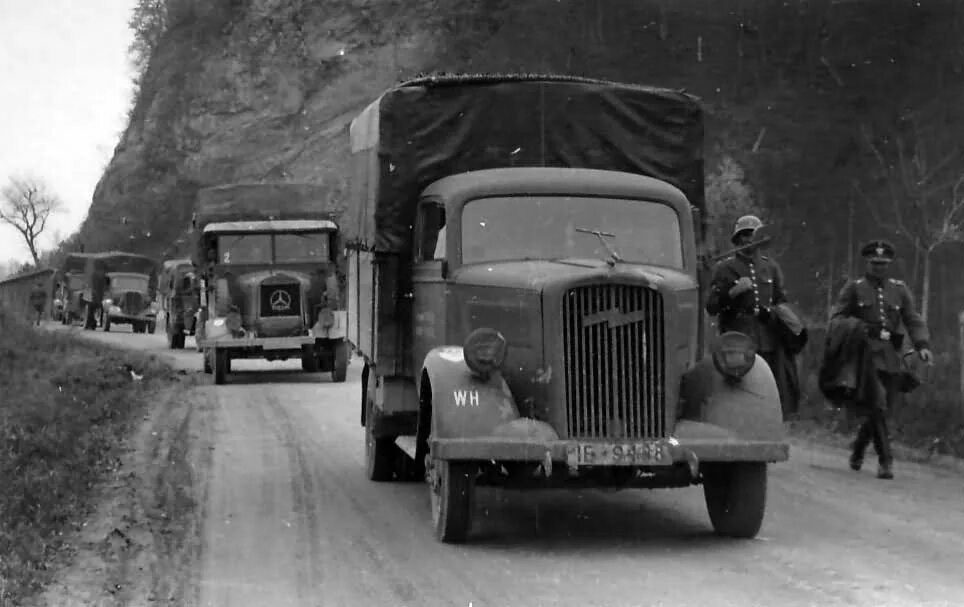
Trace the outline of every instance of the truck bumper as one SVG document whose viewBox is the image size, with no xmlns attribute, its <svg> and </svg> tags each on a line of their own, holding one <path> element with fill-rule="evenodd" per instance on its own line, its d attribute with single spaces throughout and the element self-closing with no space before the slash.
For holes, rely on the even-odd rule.
<svg viewBox="0 0 964 607">
<path fill-rule="evenodd" d="M 310 336 L 298 336 L 294 337 L 260 338 L 243 338 L 223 337 L 216 339 L 198 340 L 198 346 L 202 348 L 234 349 L 255 348 L 263 350 L 296 350 L 307 344 L 314 344 L 317 338 Z"/>
<path fill-rule="evenodd" d="M 586 441 L 558 440 L 550 441 L 484 437 L 470 438 L 433 439 L 429 441 L 432 455 L 442 460 L 543 462 L 549 456 L 554 462 L 573 463 L 571 459 L 574 450 L 580 445 L 591 444 L 603 448 L 630 443 L 661 443 L 666 457 L 658 462 L 639 464 L 650 466 L 667 466 L 691 462 L 693 457 L 700 461 L 713 462 L 778 462 L 789 460 L 789 443 L 778 441 L 699 439 L 695 438 L 679 439 L 668 438 L 652 441 Z"/>
<path fill-rule="evenodd" d="M 110 313 L 106 315 L 112 323 L 119 324 L 124 324 L 136 322 L 156 322 L 156 316 L 145 316 L 121 314 L 114 314 Z"/>
</svg>

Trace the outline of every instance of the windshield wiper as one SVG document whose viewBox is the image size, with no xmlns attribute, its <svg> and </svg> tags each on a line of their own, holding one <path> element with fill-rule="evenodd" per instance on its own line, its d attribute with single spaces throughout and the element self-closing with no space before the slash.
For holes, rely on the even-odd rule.
<svg viewBox="0 0 964 607">
<path fill-rule="evenodd" d="M 607 251 L 610 256 L 606 261 L 610 268 L 614 266 L 616 262 L 621 262 L 623 260 L 616 250 L 611 247 L 604 237 L 609 237 L 614 238 L 615 234 L 598 230 L 594 230 L 576 227 L 575 231 L 583 233 L 592 234 L 596 236 Z"/>
</svg>

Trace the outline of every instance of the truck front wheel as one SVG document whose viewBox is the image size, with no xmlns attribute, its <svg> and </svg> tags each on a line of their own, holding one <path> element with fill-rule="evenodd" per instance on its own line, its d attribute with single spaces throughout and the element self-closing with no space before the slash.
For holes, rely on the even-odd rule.
<svg viewBox="0 0 964 607">
<path fill-rule="evenodd" d="M 736 463 L 714 463 L 704 464 L 703 477 L 704 492 L 708 513 L 715 531 L 718 535 L 746 539 L 755 537 L 761 528 L 766 508 L 767 478 L 767 464 L 763 462 L 738 462 Z"/>
<path fill-rule="evenodd" d="M 336 383 L 342 383 L 346 381 L 348 364 L 349 364 L 349 354 L 347 341 L 343 340 L 334 345 L 334 357 L 333 368 L 331 372 L 332 376 L 332 381 Z"/>
<path fill-rule="evenodd" d="M 458 543 L 466 540 L 471 527 L 475 485 L 474 468 L 471 464 L 433 458 L 427 465 L 427 480 L 429 485 L 434 529 L 437 539 L 446 543 Z"/>
<path fill-rule="evenodd" d="M 214 377 L 214 381 L 215 385 L 221 385 L 225 383 L 227 375 L 230 369 L 229 353 L 227 349 L 223 348 L 213 348 L 213 357 L 214 361 L 213 365 Z"/>
<path fill-rule="evenodd" d="M 377 482 L 385 482 L 393 480 L 398 459 L 397 447 L 393 437 L 376 437 L 374 433 L 375 419 L 372 401 L 368 400 L 365 420 L 366 474 L 369 480 Z"/>
<path fill-rule="evenodd" d="M 313 344 L 302 345 L 301 360 L 301 365 L 304 372 L 311 373 L 315 373 L 319 371 L 319 360 Z"/>
</svg>

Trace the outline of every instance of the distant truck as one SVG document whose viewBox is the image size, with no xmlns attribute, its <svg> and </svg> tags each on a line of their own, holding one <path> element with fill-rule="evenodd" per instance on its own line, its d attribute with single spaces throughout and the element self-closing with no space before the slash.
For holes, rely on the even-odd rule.
<svg viewBox="0 0 964 607">
<path fill-rule="evenodd" d="M 190 258 L 166 259 L 162 264 L 158 282 L 158 306 L 164 313 L 167 341 L 170 349 L 184 349 L 186 336 L 195 334 L 197 313 L 199 309 L 200 296 L 195 268 Z"/>
<path fill-rule="evenodd" d="M 66 325 L 72 324 L 76 321 L 84 321 L 87 303 L 83 298 L 84 291 L 87 286 L 85 271 L 87 260 L 92 254 L 78 253 L 69 253 L 65 257 L 56 276 L 55 299 L 59 299 L 62 303 L 62 313 L 59 320 Z"/>
<path fill-rule="evenodd" d="M 345 382 L 350 353 L 345 339 L 346 319 L 343 297 L 344 257 L 336 215 L 328 210 L 328 189 L 319 185 L 285 183 L 281 184 L 232 184 L 199 190 L 193 223 L 195 242 L 193 261 L 200 273 L 200 314 L 195 338 L 203 354 L 205 371 L 214 374 L 215 384 L 223 384 L 234 359 L 256 358 L 272 361 L 300 357 L 304 372 L 330 372 L 333 382 Z"/>
<path fill-rule="evenodd" d="M 764 519 L 768 463 L 788 460 L 780 402 L 772 373 L 747 336 L 735 332 L 714 338 L 706 352 L 697 249 L 703 232 L 703 115 L 697 98 L 677 91 L 567 77 L 481 75 L 429 77 L 404 83 L 384 93 L 350 123 L 351 197 L 342 227 L 348 250 L 348 339 L 363 357 L 360 421 L 365 428 L 367 476 L 376 482 L 421 477 L 428 482 L 435 535 L 443 542 L 465 541 L 471 529 L 474 486 L 665 488 L 702 484 L 710 519 L 717 534 L 755 537 Z"/>
<path fill-rule="evenodd" d="M 85 317 L 85 329 L 93 329 L 99 326 L 106 332 L 114 325 L 129 325 L 133 333 L 154 333 L 156 326 L 156 312 L 153 306 L 157 277 L 157 262 L 149 257 L 120 250 L 91 254 L 85 261 L 85 279 L 84 298 L 86 310 Z"/>
</svg>

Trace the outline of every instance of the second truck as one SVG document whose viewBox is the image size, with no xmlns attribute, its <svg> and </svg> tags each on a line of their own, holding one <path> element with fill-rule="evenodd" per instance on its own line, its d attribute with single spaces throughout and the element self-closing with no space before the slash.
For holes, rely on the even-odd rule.
<svg viewBox="0 0 964 607">
<path fill-rule="evenodd" d="M 345 338 L 346 314 L 341 296 L 344 260 L 336 214 L 328 210 L 328 191 L 324 186 L 288 183 L 238 183 L 202 189 L 197 195 L 193 225 L 195 244 L 192 260 L 199 273 L 200 306 L 195 339 L 203 355 L 205 372 L 213 373 L 216 384 L 222 384 L 231 370 L 231 360 L 256 358 L 271 361 L 299 358 L 304 372 L 330 372 L 334 382 L 345 382 L 350 353 Z"/>
</svg>

